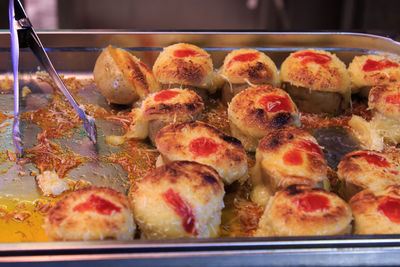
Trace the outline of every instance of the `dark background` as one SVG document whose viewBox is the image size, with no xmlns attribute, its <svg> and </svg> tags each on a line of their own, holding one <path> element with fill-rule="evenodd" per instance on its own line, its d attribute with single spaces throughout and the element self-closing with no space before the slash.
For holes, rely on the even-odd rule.
<svg viewBox="0 0 400 267">
<path fill-rule="evenodd" d="M 137 30 L 246 30 L 281 31 L 350 31 L 374 33 L 392 37 L 398 40 L 400 33 L 400 0 L 264 0 L 58 0 L 57 5 L 58 29 L 114 29 Z M 8 28 L 8 19 L 6 13 L 1 18 L 0 26 L 3 30 Z M 8 0 L 0 0 L 0 9 L 5 13 L 8 7 Z M 44 0 L 44 4 L 38 4 L 38 9 L 47 7 Z M 34 25 L 36 17 L 31 19 Z"/>
</svg>

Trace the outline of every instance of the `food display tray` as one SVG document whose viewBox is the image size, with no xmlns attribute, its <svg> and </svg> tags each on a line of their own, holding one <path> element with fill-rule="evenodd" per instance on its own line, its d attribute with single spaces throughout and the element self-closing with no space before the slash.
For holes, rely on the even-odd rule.
<svg viewBox="0 0 400 267">
<path fill-rule="evenodd" d="M 400 235 L 384 235 L 364 236 L 348 235 L 347 236 L 232 238 L 153 240 L 74 242 L 0 243 L 0 263 L 18 262 L 25 264 L 65 265 L 116 266 L 127 264 L 144 265 L 157 265 L 236 266 L 240 265 L 253 266 L 286 266 L 295 265 L 318 266 L 333 265 L 338 266 L 397 265 L 400 258 Z M 96 59 L 103 48 L 110 44 L 130 51 L 151 66 L 162 48 L 174 43 L 185 42 L 200 46 L 210 53 L 215 67 L 220 67 L 227 52 L 237 48 L 255 48 L 268 54 L 278 67 L 291 52 L 306 48 L 323 49 L 334 53 L 347 64 L 357 55 L 368 54 L 382 54 L 392 57 L 400 57 L 400 44 L 388 38 L 366 34 L 335 32 L 312 33 L 308 32 L 285 33 L 253 32 L 134 32 L 114 31 L 110 32 L 98 31 L 56 31 L 38 33 L 56 69 L 63 75 L 90 79 Z M 33 181 L 15 183 L 11 176 L 18 176 L 15 169 L 9 168 L 6 179 L 0 174 L 0 195 L 15 194 L 35 195 L 37 190 Z M 0 34 L 0 77 L 12 77 L 9 33 L 3 30 Z M 40 69 L 38 61 L 29 50 L 22 50 L 20 64 L 21 80 L 27 79 Z M 12 115 L 12 90 L 6 90 L 0 96 L 0 109 L 7 114 Z M 13 149 L 11 140 L 6 139 L 12 135 L 7 131 L 2 133 L 0 149 Z M 99 169 L 97 173 L 107 176 L 123 175 L 123 169 L 117 167 L 107 174 L 110 168 Z M 105 135 L 118 133 L 122 130 L 117 127 L 106 132 L 100 131 L 99 142 L 99 149 L 101 153 Z M 26 145 L 35 138 L 35 129 L 27 127 L 24 134 Z M 125 189 L 123 185 L 102 183 L 106 179 L 99 179 L 98 184 Z M 82 168 L 79 173 L 83 176 L 88 169 Z M 72 141 L 65 146 L 78 147 Z M 35 94 L 35 84 L 30 84 L 32 90 Z"/>
</svg>

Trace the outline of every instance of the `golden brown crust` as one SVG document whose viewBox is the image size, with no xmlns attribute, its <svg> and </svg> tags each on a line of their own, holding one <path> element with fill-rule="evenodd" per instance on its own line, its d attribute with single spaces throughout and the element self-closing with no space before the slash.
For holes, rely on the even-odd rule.
<svg viewBox="0 0 400 267">
<path fill-rule="evenodd" d="M 400 207 L 400 186 L 396 185 L 391 185 L 383 190 L 375 192 L 368 189 L 362 191 L 352 197 L 349 203 L 354 216 L 354 234 L 400 234 L 400 223 L 399 219 L 396 215 Z M 382 209 L 382 205 L 387 201 L 392 202 L 391 205 L 386 206 L 386 209 Z"/>
<path fill-rule="evenodd" d="M 98 58 L 93 73 L 95 82 L 103 94 L 109 102 L 117 104 L 131 104 L 136 100 L 145 98 L 150 93 L 155 92 L 160 90 L 160 85 L 156 80 L 151 70 L 141 61 L 130 53 L 122 49 L 108 46 L 103 51 Z"/>
<path fill-rule="evenodd" d="M 231 183 L 236 180 L 243 177 L 247 172 L 247 156 L 239 140 L 227 135 L 215 127 L 199 121 L 193 121 L 195 122 L 174 123 L 165 127 L 158 132 L 156 139 L 156 145 L 163 158 L 167 162 L 177 160 L 187 160 L 194 161 L 211 166 L 215 169 L 226 183 Z M 200 155 L 191 150 L 192 145 L 203 138 L 205 141 L 213 143 L 211 154 L 206 151 L 206 155 Z"/>
<path fill-rule="evenodd" d="M 376 86 L 372 88 L 369 94 L 368 100 L 368 104 L 369 108 L 384 115 L 389 118 L 398 119 L 400 118 L 400 84 L 391 83 L 391 84 L 382 85 Z"/>
<path fill-rule="evenodd" d="M 72 192 L 62 199 L 58 201 L 46 216 L 44 226 L 49 237 L 53 240 L 102 240 L 107 238 L 124 239 L 133 239 L 135 228 L 133 217 L 127 197 L 121 193 L 109 188 L 101 187 L 91 187 Z"/>
<path fill-rule="evenodd" d="M 224 186 L 222 181 L 218 174 L 213 168 L 199 163 L 186 161 L 174 161 L 155 169 L 139 180 L 132 185 L 129 195 L 134 210 L 135 218 L 141 230 L 142 238 L 168 238 L 191 237 L 214 237 L 218 235 L 221 216 L 221 211 L 223 207 Z M 172 194 L 168 198 L 167 194 Z"/>
<path fill-rule="evenodd" d="M 187 89 L 181 89 L 175 88 L 173 89 L 168 89 L 167 92 L 175 92 L 176 95 L 168 99 L 162 98 L 158 100 L 157 96 L 161 94 L 165 93 L 165 90 L 151 95 L 146 98 L 142 105 L 143 109 L 143 118 L 149 121 L 150 120 L 160 119 L 163 120 L 172 120 L 175 118 L 179 117 L 178 121 L 183 121 L 197 116 L 204 108 L 204 104 L 200 96 L 191 90 Z"/>
<path fill-rule="evenodd" d="M 279 78 L 277 69 L 273 61 L 265 54 L 254 49 L 239 49 L 231 51 L 225 58 L 223 65 L 219 71 L 220 74 L 232 84 L 242 84 L 250 82 L 256 84 L 264 83 L 271 84 L 275 86 L 279 86 Z"/>
<path fill-rule="evenodd" d="M 338 177 L 343 181 L 343 193 L 348 200 L 357 191 L 351 190 L 349 193 L 346 187 L 356 186 L 358 190 L 367 189 L 374 191 L 381 191 L 389 185 L 398 184 L 400 183 L 400 169 L 399 162 L 394 160 L 394 152 L 388 152 L 390 153 L 368 150 L 358 150 L 350 153 L 343 157 L 338 166 Z"/>
<path fill-rule="evenodd" d="M 357 93 L 361 88 L 387 84 L 400 82 L 400 66 L 397 62 L 388 59 L 382 56 L 374 55 L 363 55 L 354 57 L 353 61 L 349 64 L 348 71 L 351 79 L 352 85 L 352 93 Z M 368 60 L 378 62 L 382 62 L 385 66 L 385 62 L 390 62 L 382 69 L 375 69 L 367 70 L 363 69 L 366 64 Z"/>
<path fill-rule="evenodd" d="M 321 149 L 313 136 L 305 131 L 295 127 L 283 127 L 285 128 L 271 130 L 259 143 L 256 153 L 256 168 L 259 168 L 260 179 L 274 192 L 286 186 L 293 184 L 306 184 L 314 186 L 322 186 L 322 182 L 327 179 L 327 165 Z"/>
<path fill-rule="evenodd" d="M 346 95 L 350 93 L 350 79 L 345 64 L 333 54 L 328 51 L 309 49 L 294 52 L 289 55 L 282 64 L 280 74 L 281 82 L 287 82 L 295 86 L 309 88 L 313 90 L 329 92 L 337 92 Z M 330 59 L 326 63 L 320 64 L 310 61 L 304 61 L 305 57 L 300 57 L 298 56 L 305 53 L 316 53 Z"/>
<path fill-rule="evenodd" d="M 256 236 L 290 236 L 313 235 L 331 235 L 348 233 L 352 219 L 351 210 L 347 203 L 336 195 L 317 188 L 306 185 L 290 185 L 282 190 L 278 191 L 270 201 L 260 221 Z M 308 202 L 310 201 L 316 201 L 317 203 Z"/>
<path fill-rule="evenodd" d="M 258 138 L 262 138 L 269 129 L 284 126 L 290 124 L 298 124 L 298 114 L 297 107 L 286 92 L 279 88 L 269 85 L 260 85 L 248 88 L 235 96 L 230 104 L 228 108 L 228 118 L 231 124 L 233 124 L 245 134 Z M 276 111 L 272 108 L 269 112 L 267 106 L 261 101 L 270 96 L 278 96 L 284 99 L 286 103 L 275 101 L 270 102 L 271 107 L 277 103 L 287 104 L 284 108 Z"/>
<path fill-rule="evenodd" d="M 211 58 L 209 54 L 204 50 L 194 45 L 182 43 L 178 43 L 164 48 L 156 60 L 153 67 L 153 72 L 160 83 L 165 84 L 177 84 L 208 89 L 211 91 L 215 91 L 214 83 L 215 75 Z M 181 53 L 176 54 L 176 51 L 182 51 Z"/>
</svg>

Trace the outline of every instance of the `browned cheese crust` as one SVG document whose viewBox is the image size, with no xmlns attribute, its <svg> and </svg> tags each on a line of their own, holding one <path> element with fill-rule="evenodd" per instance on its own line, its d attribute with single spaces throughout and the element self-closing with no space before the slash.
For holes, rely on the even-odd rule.
<svg viewBox="0 0 400 267">
<path fill-rule="evenodd" d="M 93 73 L 95 81 L 102 93 L 109 102 L 117 104 L 131 104 L 137 100 L 145 98 L 150 93 L 155 92 L 160 90 L 160 85 L 155 78 L 151 70 L 141 61 L 130 53 L 125 50 L 108 46 L 103 51 L 98 58 L 95 65 Z"/>
<path fill-rule="evenodd" d="M 382 56 L 374 55 L 364 55 L 360 56 L 356 56 L 353 60 L 349 65 L 348 69 L 351 80 L 352 86 L 352 93 L 356 93 L 360 91 L 360 88 L 386 84 L 391 83 L 398 83 L 400 80 L 400 65 L 396 61 L 388 59 Z"/>
<path fill-rule="evenodd" d="M 195 122 L 174 123 L 165 127 L 158 132 L 156 139 L 156 146 L 163 158 L 164 162 L 168 162 L 178 160 L 187 160 L 194 161 L 211 166 L 216 170 L 225 182 L 229 184 L 236 180 L 244 177 L 247 173 L 247 156 L 245 151 L 239 140 L 233 137 L 227 135 L 215 127 L 199 121 L 193 121 Z"/>
<path fill-rule="evenodd" d="M 316 140 L 312 135 L 305 131 L 295 127 L 286 127 L 284 128 L 271 130 L 259 143 L 256 153 L 256 175 L 260 176 L 253 179 L 261 181 L 273 192 L 292 184 L 305 184 L 322 187 L 324 180 L 327 180 L 327 163 Z"/>
<path fill-rule="evenodd" d="M 351 199 L 349 203 L 353 213 L 354 219 L 354 234 L 400 234 L 400 220 L 399 216 L 400 212 L 400 185 L 391 185 L 383 190 L 375 192 L 371 190 L 367 189 L 360 192 L 353 197 Z"/>
<path fill-rule="evenodd" d="M 275 86 L 279 86 L 279 78 L 277 68 L 273 61 L 265 54 L 254 49 L 239 49 L 231 51 L 225 58 L 223 65 L 219 71 L 228 82 L 234 84 L 244 84 L 249 82 L 256 84 L 264 83 L 271 84 Z"/>
<path fill-rule="evenodd" d="M 286 92 L 279 88 L 269 85 L 258 85 L 260 86 L 251 87 L 241 92 L 234 97 L 228 108 L 228 117 L 230 124 L 236 126 L 243 134 L 258 138 L 262 138 L 270 129 L 292 124 L 293 125 L 298 125 L 299 123 L 297 107 Z M 269 96 L 275 96 L 275 95 L 286 99 L 288 108 L 275 111 L 274 106 L 278 107 L 282 102 L 271 100 L 270 102 L 262 101 Z"/>
<path fill-rule="evenodd" d="M 368 104 L 369 108 L 389 118 L 400 120 L 400 84 L 391 83 L 391 84 L 382 85 L 376 86 L 372 88 L 369 94 L 368 100 Z"/>
<path fill-rule="evenodd" d="M 58 201 L 45 217 L 44 226 L 50 239 L 53 240 L 100 240 L 112 238 L 112 239 L 127 240 L 133 239 L 135 231 L 135 226 L 132 213 L 128 199 L 125 195 L 112 189 L 103 187 L 92 187 L 72 192 L 62 199 Z"/>
<path fill-rule="evenodd" d="M 277 192 L 273 198 L 271 198 L 259 223 L 259 227 L 255 236 L 293 236 L 316 235 L 332 235 L 349 233 L 351 228 L 352 215 L 351 210 L 348 204 L 334 193 L 330 193 L 318 188 L 314 188 L 307 185 L 292 185 Z"/>
<path fill-rule="evenodd" d="M 293 52 L 289 56 L 282 64 L 280 73 L 281 81 L 290 83 L 292 85 L 300 87 L 309 88 L 313 90 L 328 92 L 337 92 L 343 94 L 348 94 L 350 87 L 350 81 L 345 64 L 335 55 L 327 51 L 310 49 Z M 321 64 L 309 59 L 308 61 L 306 57 L 300 57 L 298 56 L 305 53 L 316 53 L 331 59 L 325 63 Z"/>
<path fill-rule="evenodd" d="M 192 118 L 197 116 L 204 108 L 204 104 L 200 96 L 191 90 L 185 89 L 180 89 L 176 88 L 174 89 L 168 89 L 167 92 L 173 92 L 174 97 L 168 98 L 161 96 L 163 94 L 169 94 L 164 91 L 166 90 L 153 94 L 146 98 L 142 105 L 143 107 L 143 118 L 148 121 L 153 120 L 165 120 L 172 121 L 174 118 L 178 121 L 185 121 Z"/>
<path fill-rule="evenodd" d="M 200 237 L 216 237 L 219 233 L 219 227 L 221 220 L 221 211 L 224 205 L 223 203 L 224 189 L 223 183 L 217 172 L 212 168 L 208 166 L 194 162 L 184 161 L 174 161 L 155 169 L 133 184 L 129 194 L 136 220 L 141 231 L 141 238 L 161 238 Z"/>
<path fill-rule="evenodd" d="M 357 151 L 354 151 L 343 157 L 338 166 L 338 178 L 341 179 L 342 183 L 341 193 L 345 199 L 349 199 L 358 192 L 364 189 L 369 189 L 373 191 L 380 191 L 390 185 L 400 184 L 400 169 L 398 157 L 399 153 L 398 151 L 385 152 L 381 152 L 369 150 L 361 150 Z"/>
<path fill-rule="evenodd" d="M 153 67 L 153 71 L 159 82 L 165 85 L 173 84 L 175 85 L 192 86 L 209 90 L 210 92 L 214 92 L 216 88 L 214 82 L 216 76 L 213 69 L 212 59 L 206 51 L 192 44 L 179 43 L 164 48 L 156 60 Z"/>
</svg>

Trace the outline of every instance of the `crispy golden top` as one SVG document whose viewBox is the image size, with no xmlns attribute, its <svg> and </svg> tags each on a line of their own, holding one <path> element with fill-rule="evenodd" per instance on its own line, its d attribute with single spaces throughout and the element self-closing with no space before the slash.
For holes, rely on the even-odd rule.
<svg viewBox="0 0 400 267">
<path fill-rule="evenodd" d="M 271 130 L 259 143 L 256 153 L 256 159 L 266 171 L 275 178 L 280 180 L 281 185 L 287 185 L 297 181 L 300 183 L 315 185 L 327 177 L 327 166 L 322 151 L 314 137 L 304 130 L 294 127 L 285 127 L 283 128 Z"/>
<path fill-rule="evenodd" d="M 199 121 L 192 122 L 174 123 L 165 127 L 158 132 L 156 139 L 156 145 L 159 151 L 167 161 L 182 160 L 187 160 L 194 161 L 214 167 L 225 182 L 230 183 L 242 177 L 247 171 L 247 156 L 239 140 L 227 135 L 213 126 L 207 124 Z"/>
<path fill-rule="evenodd" d="M 395 159 L 398 152 L 381 152 L 369 150 L 360 150 L 358 151 L 354 151 L 343 157 L 338 166 L 338 177 L 343 180 L 363 188 L 367 188 L 375 191 L 378 190 L 382 190 L 389 185 L 400 183 L 400 170 L 399 161 Z"/>
<path fill-rule="evenodd" d="M 54 240 L 92 240 L 101 239 L 109 237 L 121 239 L 133 239 L 135 229 L 128 199 L 125 195 L 110 188 L 102 187 L 92 187 L 72 192 L 62 199 L 58 201 L 45 217 L 45 227 L 50 238 Z"/>
<path fill-rule="evenodd" d="M 324 235 L 343 234 L 349 226 L 352 219 L 351 211 L 347 203 L 336 195 L 325 191 L 321 189 L 305 185 L 290 185 L 282 190 L 278 191 L 268 204 L 259 226 L 261 228 L 270 228 L 270 235 Z"/>
<path fill-rule="evenodd" d="M 159 119 L 172 118 L 175 116 L 192 118 L 200 113 L 204 109 L 204 104 L 200 96 L 193 91 L 188 89 L 180 89 L 176 88 L 174 89 L 170 89 L 155 93 L 147 97 L 144 101 L 142 105 L 143 113 L 143 118 L 147 120 Z"/>
<path fill-rule="evenodd" d="M 267 131 L 272 128 L 281 127 L 290 124 L 296 124 L 298 119 L 298 111 L 296 106 L 290 97 L 284 90 L 270 85 L 260 85 L 248 88 L 235 96 L 230 104 L 228 108 L 228 117 L 231 123 L 235 124 L 238 128 L 246 134 L 256 137 L 263 137 Z"/>
<path fill-rule="evenodd" d="M 249 82 L 252 83 L 266 83 L 271 84 L 275 86 L 279 86 L 279 78 L 277 69 L 275 63 L 265 54 L 254 49 L 239 49 L 231 51 L 225 58 L 223 65 L 219 71 L 220 74 L 224 75 L 225 79 L 234 84 L 240 84 Z"/>
<path fill-rule="evenodd" d="M 390 83 L 390 84 L 374 86 L 371 90 L 368 99 L 368 104 L 369 108 L 374 110 L 388 117 L 396 119 L 400 119 L 400 84 Z"/>
<path fill-rule="evenodd" d="M 374 191 L 367 189 L 358 193 L 351 198 L 349 202 L 351 208 L 354 216 L 355 234 L 400 234 L 400 219 L 398 211 L 400 210 L 400 185 L 391 185 L 380 191 Z"/>
<path fill-rule="evenodd" d="M 353 60 L 349 65 L 348 69 L 351 80 L 353 93 L 358 92 L 359 88 L 367 86 L 383 85 L 389 83 L 396 83 L 400 82 L 400 65 L 396 61 L 388 59 L 382 56 L 374 55 L 363 55 L 361 56 L 356 56 Z"/>
<path fill-rule="evenodd" d="M 196 162 L 188 161 L 173 161 L 155 169 L 142 178 L 135 183 L 132 190 L 135 191 L 135 188 L 143 184 L 156 187 L 161 186 L 167 188 L 168 186 L 176 187 L 176 183 L 182 186 L 189 187 L 195 192 L 201 189 L 208 193 L 219 194 L 224 191 L 223 183 L 217 172 L 211 167 Z"/>
<path fill-rule="evenodd" d="M 281 82 L 286 82 L 295 86 L 309 88 L 313 90 L 328 92 L 336 92 L 346 95 L 350 90 L 350 79 L 345 64 L 335 55 L 327 51 L 310 49 L 302 50 L 290 54 L 288 58 L 282 63 L 280 73 Z"/>
<path fill-rule="evenodd" d="M 164 84 L 177 84 L 202 88 L 211 89 L 213 86 L 215 76 L 212 61 L 210 55 L 204 50 L 192 44 L 179 43 L 164 48 L 156 60 L 153 66 L 153 71 L 158 81 Z"/>
</svg>

